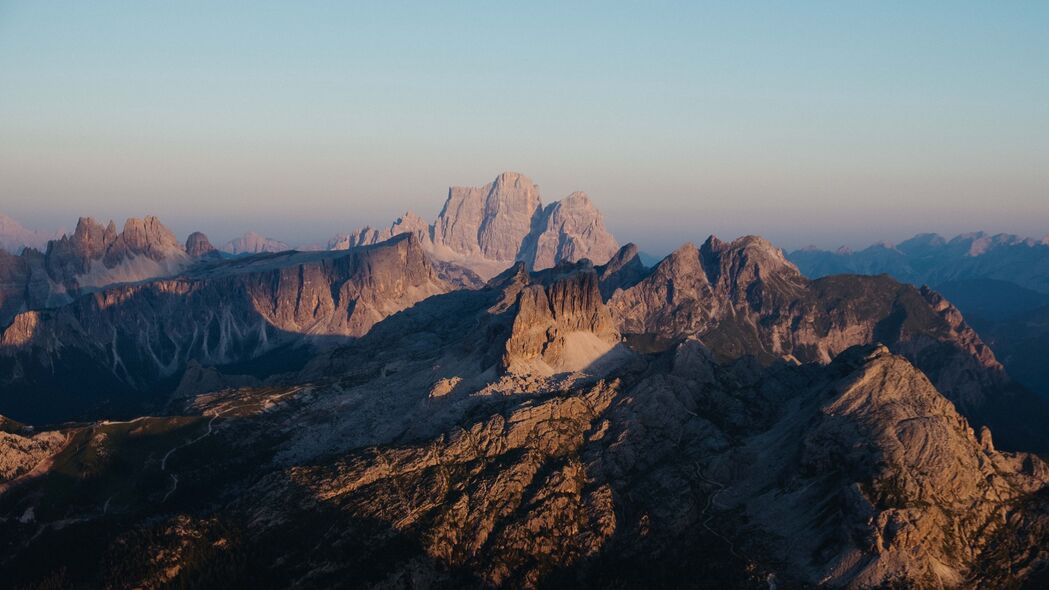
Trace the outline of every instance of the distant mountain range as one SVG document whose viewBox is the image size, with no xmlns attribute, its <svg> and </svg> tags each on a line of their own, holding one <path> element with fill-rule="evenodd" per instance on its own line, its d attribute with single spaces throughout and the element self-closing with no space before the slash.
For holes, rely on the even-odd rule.
<svg viewBox="0 0 1049 590">
<path fill-rule="evenodd" d="M 12 218 L 0 213 L 0 250 L 5 250 L 10 253 L 18 254 L 25 248 L 43 249 L 49 240 L 59 238 L 62 232 L 49 232 L 27 229 Z"/>
<path fill-rule="evenodd" d="M 903 281 L 915 284 L 937 285 L 948 282 L 975 279 L 991 279 L 1009 282 L 1037 292 L 1049 293 L 1049 238 L 1040 240 L 1008 234 L 989 235 L 981 232 L 960 235 L 948 240 L 937 234 L 920 234 L 898 244 L 878 243 L 857 252 L 842 248 L 836 251 L 828 251 L 811 248 L 790 252 L 789 257 L 806 275 L 814 277 L 845 273 L 866 274 L 889 274 Z"/>
<path fill-rule="evenodd" d="M 1007 234 L 990 235 L 978 232 L 956 236 L 949 240 L 935 234 L 920 234 L 897 245 L 880 243 L 856 252 L 845 249 L 826 251 L 812 248 L 791 252 L 788 256 L 806 276 L 817 277 L 846 273 L 871 275 L 886 274 L 915 285 L 927 285 L 941 293 L 962 310 L 968 320 L 991 344 L 1009 372 L 1043 396 L 1049 397 L 1049 365 L 1044 360 L 1044 349 L 1033 344 L 1049 341 L 1049 324 L 1039 318 L 1049 317 L 1049 238 L 1040 240 Z"/>
</svg>

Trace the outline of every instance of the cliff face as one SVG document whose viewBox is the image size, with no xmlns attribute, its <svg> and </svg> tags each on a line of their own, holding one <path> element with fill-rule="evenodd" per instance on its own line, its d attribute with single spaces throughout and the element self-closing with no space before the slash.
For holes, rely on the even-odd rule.
<svg viewBox="0 0 1049 590">
<path fill-rule="evenodd" d="M 489 260 L 514 261 L 522 243 L 531 230 L 532 222 L 541 207 L 538 188 L 529 178 L 519 174 L 507 172 L 500 175 L 491 183 L 482 187 L 451 187 L 447 200 L 434 225 L 433 237 L 435 245 L 446 247 L 452 251 L 465 256 L 478 255 Z"/>
<path fill-rule="evenodd" d="M 614 326 L 614 322 L 600 295 L 598 277 L 592 266 L 579 269 L 566 266 L 568 274 L 554 278 L 547 283 L 530 284 L 522 288 L 517 296 L 516 311 L 503 360 L 504 367 L 512 372 L 546 375 L 583 369 L 591 366 L 613 350 L 619 343 L 620 337 Z"/>
</svg>

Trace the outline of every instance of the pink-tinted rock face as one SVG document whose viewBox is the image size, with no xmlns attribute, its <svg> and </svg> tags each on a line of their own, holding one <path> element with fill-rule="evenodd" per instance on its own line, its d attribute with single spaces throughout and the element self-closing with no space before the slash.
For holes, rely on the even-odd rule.
<svg viewBox="0 0 1049 590">
<path fill-rule="evenodd" d="M 526 243 L 524 258 L 531 261 L 531 266 L 536 269 L 549 268 L 562 261 L 574 262 L 585 258 L 599 264 L 608 260 L 617 252 L 618 244 L 605 227 L 602 216 L 585 193 L 576 192 L 544 209 L 538 223 L 539 231 L 533 233 L 532 243 Z"/>
<path fill-rule="evenodd" d="M 512 261 L 516 259 L 521 244 L 532 229 L 532 222 L 541 207 L 538 188 L 529 178 L 516 173 L 506 172 L 497 177 L 495 181 L 482 187 L 451 187 L 444 207 L 434 225 L 434 241 L 436 245 L 443 246 L 456 253 L 467 256 L 479 256 L 491 260 Z"/>
<path fill-rule="evenodd" d="M 334 238 L 327 244 L 330 250 L 377 243 L 402 233 L 415 233 L 435 258 L 458 262 L 489 279 L 515 261 L 524 261 L 529 268 L 544 269 L 565 261 L 572 262 L 586 258 L 601 264 L 615 254 L 619 246 L 605 227 L 601 214 L 584 193 L 575 193 L 544 208 L 541 202 L 538 185 L 520 173 L 506 172 L 482 187 L 452 187 L 437 219 L 431 226 L 410 211 L 387 228 L 366 227 Z"/>
</svg>

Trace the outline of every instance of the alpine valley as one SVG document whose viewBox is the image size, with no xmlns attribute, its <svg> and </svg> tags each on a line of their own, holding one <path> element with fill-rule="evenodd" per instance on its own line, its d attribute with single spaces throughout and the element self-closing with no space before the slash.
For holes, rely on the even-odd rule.
<svg viewBox="0 0 1049 590">
<path fill-rule="evenodd" d="M 410 212 L 385 227 L 349 229 L 320 247 L 298 249 L 250 231 L 217 250 L 202 232 L 180 240 L 154 216 L 106 224 L 85 217 L 60 238 L 0 220 L 0 373 L 0 586 L 14 588 L 757 588 L 1045 588 L 1049 580 L 1049 421 L 1046 366 L 1049 245 L 1009 236 L 924 237 L 858 252 L 783 251 L 759 236 L 697 240 L 646 266 L 636 244 L 619 245 L 590 197 L 580 191 L 544 205 L 535 182 L 508 171 L 483 187 L 453 187 L 432 223 Z"/>
</svg>

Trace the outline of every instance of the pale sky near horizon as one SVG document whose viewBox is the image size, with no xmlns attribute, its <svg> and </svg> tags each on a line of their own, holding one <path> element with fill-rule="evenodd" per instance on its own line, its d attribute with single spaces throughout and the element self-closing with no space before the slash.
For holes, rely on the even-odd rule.
<svg viewBox="0 0 1049 590">
<path fill-rule="evenodd" d="M 582 189 L 590 194 L 618 239 L 660 254 L 687 240 L 760 233 L 783 247 L 857 245 L 930 231 L 950 234 L 981 229 L 1042 237 L 1049 227 L 1049 2 L 528 2 L 70 2 L 0 0 L 0 210 L 31 228 L 71 228 L 80 214 L 105 219 L 156 214 L 182 237 L 199 228 L 218 243 L 250 229 L 295 244 L 317 242 L 362 225 L 387 223 L 409 207 L 431 220 L 441 207 L 449 185 L 483 185 L 505 169 L 523 172 L 540 184 L 545 203 Z"/>
</svg>

